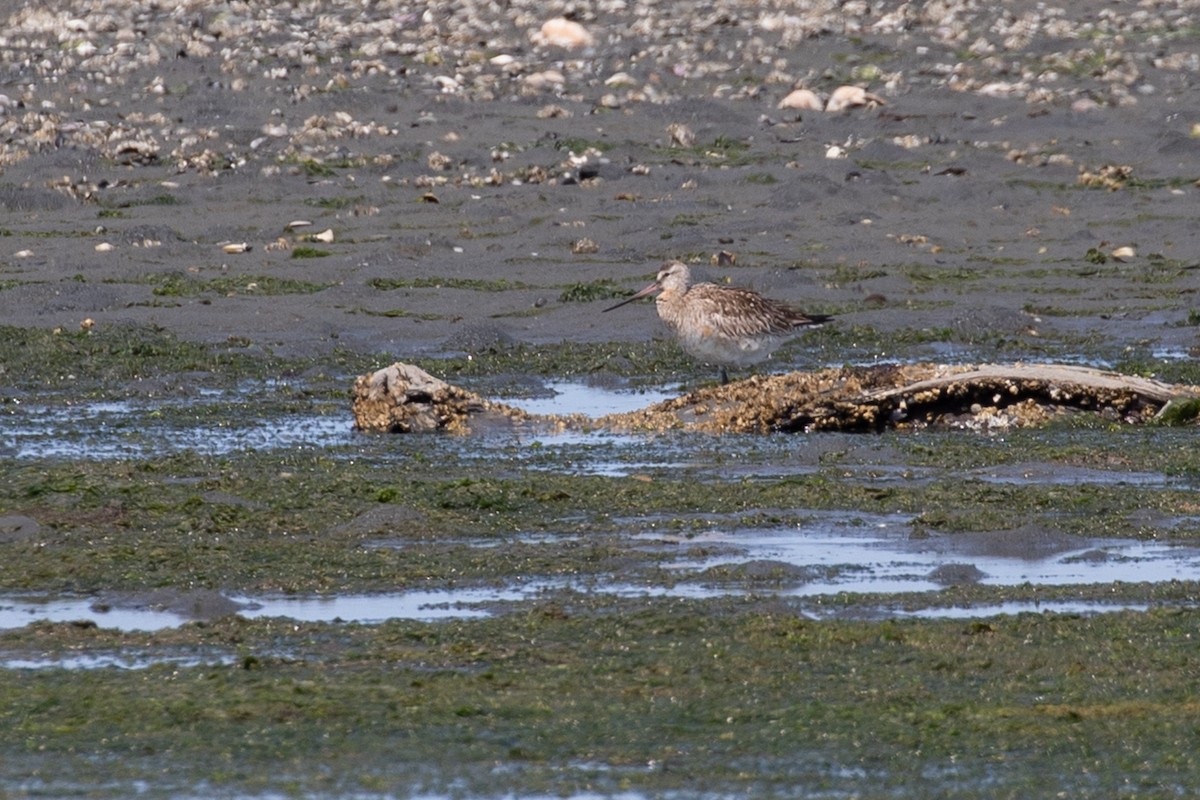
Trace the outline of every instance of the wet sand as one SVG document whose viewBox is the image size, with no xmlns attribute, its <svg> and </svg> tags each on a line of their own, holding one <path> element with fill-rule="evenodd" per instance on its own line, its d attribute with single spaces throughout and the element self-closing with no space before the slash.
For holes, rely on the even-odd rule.
<svg viewBox="0 0 1200 800">
<path fill-rule="evenodd" d="M 1184 353 L 1197 344 L 1193 306 L 1199 139 L 1193 136 L 1194 38 L 1183 11 L 1165 7 L 1153 16 L 1074 3 L 1055 15 L 1030 2 L 984 10 L 949 4 L 918 12 L 896 3 L 873 15 L 722 4 L 708 17 L 673 16 L 670 4 L 579 14 L 595 43 L 578 50 L 534 43 L 547 12 L 518 5 L 503 15 L 467 3 L 445 18 L 399 6 L 329 3 L 318 15 L 251 4 L 238 13 L 184 3 L 175 14 L 128 2 L 91 15 L 80 2 L 66 13 L 17 10 L 6 22 L 1 206 L 6 210 L 0 277 L 0 321 L 17 326 L 156 324 L 188 339 L 320 359 L 336 349 L 399 360 L 511 341 L 532 343 L 638 341 L 665 335 L 651 307 L 599 314 L 614 290 L 639 288 L 665 258 L 687 259 L 713 278 L 750 287 L 881 337 L 927 330 L 965 346 L 999 337 L 1068 355 L 1086 343 Z M 776 107 L 796 84 L 825 96 L 844 83 L 865 86 L 887 104 L 832 113 Z M 873 345 L 873 357 L 928 355 Z M 711 264 L 719 250 L 737 257 L 730 267 Z"/>
</svg>

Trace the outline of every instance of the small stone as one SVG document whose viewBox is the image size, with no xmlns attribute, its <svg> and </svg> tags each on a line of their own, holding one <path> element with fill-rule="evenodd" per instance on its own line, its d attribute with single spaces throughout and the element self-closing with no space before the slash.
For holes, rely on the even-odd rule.
<svg viewBox="0 0 1200 800">
<path fill-rule="evenodd" d="M 552 90 L 562 88 L 565 83 L 565 77 L 561 71 L 550 69 L 527 75 L 523 80 L 524 85 L 529 88 L 535 90 Z"/>
<path fill-rule="evenodd" d="M 604 84 L 609 87 L 624 86 L 631 86 L 635 85 L 635 80 L 627 72 L 618 72 L 605 79 Z"/>
<path fill-rule="evenodd" d="M 573 112 L 559 105 L 551 104 L 542 107 L 537 113 L 538 119 L 563 118 L 569 118 L 573 116 Z"/>
<path fill-rule="evenodd" d="M 695 134 L 689 126 L 681 123 L 673 123 L 667 127 L 667 133 L 669 134 L 672 146 L 686 148 L 690 148 L 694 146 L 696 137 Z"/>
</svg>

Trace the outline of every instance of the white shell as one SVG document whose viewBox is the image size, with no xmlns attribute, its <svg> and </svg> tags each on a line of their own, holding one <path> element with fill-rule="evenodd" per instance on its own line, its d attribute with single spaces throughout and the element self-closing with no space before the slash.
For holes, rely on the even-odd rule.
<svg viewBox="0 0 1200 800">
<path fill-rule="evenodd" d="M 786 96 L 778 103 L 777 108 L 782 109 L 805 110 L 822 110 L 824 106 L 819 96 L 810 89 L 795 89 Z"/>
<path fill-rule="evenodd" d="M 548 20 L 542 25 L 539 32 L 533 38 L 537 43 L 572 49 L 592 46 L 594 38 L 584 26 L 571 20 L 561 17 L 557 17 Z"/>
<path fill-rule="evenodd" d="M 868 92 L 860 86 L 844 85 L 834 90 L 826 104 L 825 111 L 830 112 L 837 112 L 853 107 L 873 107 L 886 104 L 885 100 L 881 97 Z"/>
</svg>

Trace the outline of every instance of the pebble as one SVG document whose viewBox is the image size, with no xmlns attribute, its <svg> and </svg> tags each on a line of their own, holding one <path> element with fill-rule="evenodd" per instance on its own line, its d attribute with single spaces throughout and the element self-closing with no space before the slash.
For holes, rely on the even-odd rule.
<svg viewBox="0 0 1200 800">
<path fill-rule="evenodd" d="M 672 123 L 667 128 L 667 132 L 670 138 L 671 145 L 683 148 L 690 148 L 694 146 L 696 141 L 696 135 L 692 129 L 687 125 L 682 123 Z"/>
<path fill-rule="evenodd" d="M 66 0 L 50 5 L 27 5 L 7 13 L 0 29 L 0 63 L 5 65 L 5 92 L 0 97 L 0 167 L 54 147 L 90 155 L 136 170 L 144 166 L 209 176 L 250 163 L 264 176 L 280 165 L 362 152 L 396 152 L 395 144 L 370 142 L 398 136 L 410 122 L 390 120 L 384 109 L 364 120 L 338 109 L 338 97 L 381 85 L 394 92 L 431 92 L 431 116 L 438 102 L 485 100 L 554 93 L 566 112 L 589 113 L 566 103 L 570 99 L 625 114 L 706 94 L 746 105 L 747 118 L 758 118 L 775 85 L 798 86 L 776 102 L 781 109 L 804 111 L 820 109 L 821 96 L 799 82 L 823 89 L 831 74 L 871 86 L 843 85 L 833 90 L 823 108 L 832 113 L 899 103 L 917 88 L 1017 100 L 1036 106 L 1094 114 L 1125 107 L 1188 82 L 1200 69 L 1192 38 L 1169 34 L 1186 29 L 1193 10 L 1186 0 L 1161 0 L 1151 13 L 1137 4 L 1109 4 L 1098 14 L 1046 4 L 981 4 L 971 0 L 940 0 L 934 5 L 899 2 L 782 4 L 718 0 L 701 8 L 679 0 L 550 4 L 557 16 L 546 18 L 534 7 L 480 0 L 434 0 L 417 10 L 392 4 L 339 0 L 287 5 L 248 0 L 218 14 L 180 13 L 174 5 L 137 0 Z M 261 135 L 242 144 L 237 133 L 215 120 L 191 119 L 182 124 L 169 113 L 180 89 L 220 107 L 226 97 L 244 93 L 261 103 L 261 117 L 245 126 Z M 854 37 L 907 54 L 913 61 L 901 71 L 888 60 L 845 66 L 826 62 L 806 43 Z M 197 61 L 208 85 L 180 86 L 163 68 L 179 57 Z M 1133 48 L 1151 38 L 1156 42 L 1150 56 Z M 479 180 L 511 180 L 482 173 Z"/>
</svg>

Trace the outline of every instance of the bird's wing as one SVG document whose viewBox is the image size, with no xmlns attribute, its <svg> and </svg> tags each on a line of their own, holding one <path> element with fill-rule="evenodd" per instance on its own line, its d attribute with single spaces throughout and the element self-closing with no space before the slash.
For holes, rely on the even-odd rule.
<svg viewBox="0 0 1200 800">
<path fill-rule="evenodd" d="M 698 284 L 690 288 L 688 295 L 689 302 L 695 303 L 695 312 L 701 315 L 706 322 L 724 335 L 738 338 L 789 334 L 797 324 L 798 312 L 749 290 L 712 284 Z"/>
</svg>

